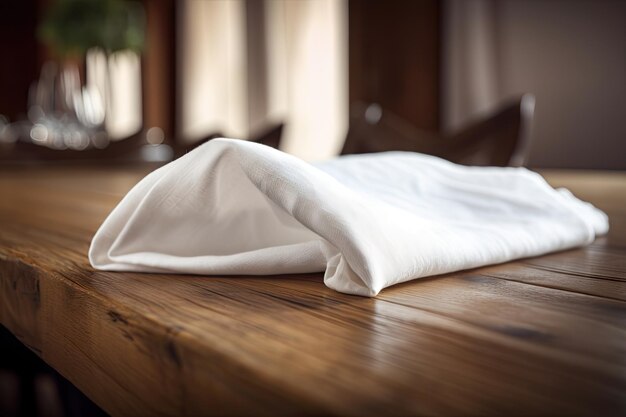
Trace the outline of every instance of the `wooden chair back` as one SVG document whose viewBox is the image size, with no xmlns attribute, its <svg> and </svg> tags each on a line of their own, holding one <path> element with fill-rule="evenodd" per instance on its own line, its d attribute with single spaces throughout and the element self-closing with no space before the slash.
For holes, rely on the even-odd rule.
<svg viewBox="0 0 626 417">
<path fill-rule="evenodd" d="M 351 114 L 349 129 L 343 149 L 342 154 L 366 153 L 396 150 L 418 152 L 437 156 L 459 164 L 486 166 L 521 166 L 525 164 L 529 146 L 530 130 L 533 117 L 535 98 L 530 94 L 526 94 L 517 99 L 507 102 L 492 114 L 482 119 L 473 122 L 456 132 L 445 134 L 420 130 L 401 118 L 375 104 L 356 104 Z"/>
</svg>

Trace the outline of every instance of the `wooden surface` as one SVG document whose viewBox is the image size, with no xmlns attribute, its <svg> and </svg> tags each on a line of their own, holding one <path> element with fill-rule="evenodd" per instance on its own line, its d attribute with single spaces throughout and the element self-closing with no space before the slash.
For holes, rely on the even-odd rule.
<svg viewBox="0 0 626 417">
<path fill-rule="evenodd" d="M 324 287 L 321 274 L 270 277 L 217 277 L 96 272 L 89 266 L 86 254 L 92 233 L 122 196 L 144 173 L 140 170 L 79 169 L 0 170 L 0 321 L 28 346 L 112 415 L 196 415 L 201 414 L 260 415 L 525 415 L 617 415 L 626 413 L 626 173 L 547 172 L 552 184 L 563 185 L 609 212 L 612 230 L 589 247 L 506 264 L 415 281 L 390 288 L 374 300 L 341 294 Z"/>
</svg>

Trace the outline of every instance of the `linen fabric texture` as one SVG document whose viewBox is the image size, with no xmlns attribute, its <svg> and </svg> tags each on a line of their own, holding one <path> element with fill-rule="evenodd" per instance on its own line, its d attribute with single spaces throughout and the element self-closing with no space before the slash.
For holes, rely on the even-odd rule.
<svg viewBox="0 0 626 417">
<path fill-rule="evenodd" d="M 384 288 L 404 281 L 528 257 L 589 244 L 596 236 L 608 232 L 608 218 L 603 212 L 575 197 L 565 189 L 554 189 L 538 174 L 524 168 L 464 167 L 429 155 L 401 152 L 343 156 L 326 162 L 311 164 L 269 147 L 235 139 L 214 139 L 148 175 L 131 190 L 111 213 L 94 236 L 89 252 L 89 259 L 94 268 L 103 270 L 222 275 L 274 275 L 325 271 L 323 280 L 327 286 L 340 292 L 364 296 L 375 296 Z"/>
</svg>

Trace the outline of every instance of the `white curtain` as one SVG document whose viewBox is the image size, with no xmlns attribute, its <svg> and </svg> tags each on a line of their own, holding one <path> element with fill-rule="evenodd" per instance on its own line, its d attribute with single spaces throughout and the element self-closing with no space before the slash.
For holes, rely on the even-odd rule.
<svg viewBox="0 0 626 417">
<path fill-rule="evenodd" d="M 108 56 L 101 50 L 93 49 L 87 52 L 86 61 L 86 88 L 93 92 L 97 91 L 97 96 L 101 101 L 100 105 L 104 106 L 106 115 L 104 122 L 109 137 L 113 140 L 126 138 L 138 132 L 142 126 L 141 58 L 134 51 L 119 51 Z"/>
<path fill-rule="evenodd" d="M 180 43 L 178 48 L 181 134 L 186 140 L 192 141 L 217 131 L 232 137 L 248 138 L 273 122 L 286 122 L 282 144 L 283 150 L 309 160 L 328 158 L 338 153 L 346 133 L 348 114 L 347 51 L 347 0 L 265 0 L 255 3 L 251 0 L 185 0 L 180 3 L 179 15 Z"/>
<path fill-rule="evenodd" d="M 219 132 L 236 137 L 247 137 L 249 133 L 247 122 L 245 23 L 245 0 L 210 1 L 202 0 L 186 0 L 179 3 L 178 38 L 178 84 L 180 104 L 179 110 L 180 134 L 183 139 L 190 141 L 196 141 L 208 135 Z"/>
</svg>

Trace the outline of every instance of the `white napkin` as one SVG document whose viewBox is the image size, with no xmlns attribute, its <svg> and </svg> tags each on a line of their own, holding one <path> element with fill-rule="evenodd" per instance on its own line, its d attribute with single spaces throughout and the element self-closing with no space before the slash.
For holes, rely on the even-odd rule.
<svg viewBox="0 0 626 417">
<path fill-rule="evenodd" d="M 254 275 L 298 273 L 325 271 L 324 281 L 327 286 L 341 292 L 373 297 L 385 287 L 408 280 L 527 257 L 587 244 L 608 229 L 608 218 L 604 213 L 566 191 L 553 189 L 537 174 L 522 168 L 465 167 L 431 156 L 405 152 L 344 156 L 328 162 L 313 165 L 266 146 L 232 139 L 215 139 L 147 176 L 128 193 L 101 226 L 92 241 L 88 257 L 95 268 L 112 271 L 128 271 Z"/>
</svg>

